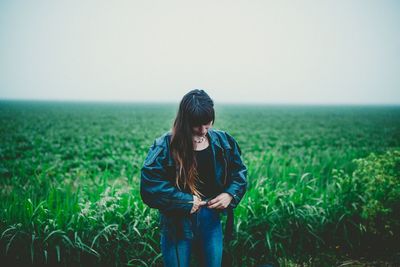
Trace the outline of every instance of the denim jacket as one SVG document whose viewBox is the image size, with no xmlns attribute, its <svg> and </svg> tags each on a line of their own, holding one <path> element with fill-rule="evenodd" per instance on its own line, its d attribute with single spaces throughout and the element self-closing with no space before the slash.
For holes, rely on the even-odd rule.
<svg viewBox="0 0 400 267">
<path fill-rule="evenodd" d="M 191 228 L 190 214 L 193 204 L 193 196 L 191 193 L 179 190 L 175 185 L 176 165 L 169 148 L 171 133 L 167 132 L 155 140 L 153 144 L 150 148 L 141 170 L 140 194 L 143 202 L 152 208 L 158 209 L 160 213 L 160 224 L 161 232 L 165 234 L 174 234 L 179 237 L 184 237 L 190 239 L 194 237 Z M 242 161 L 240 147 L 233 137 L 224 131 L 209 129 L 207 134 L 209 138 L 213 156 L 215 177 L 221 193 L 225 192 L 229 194 L 233 197 L 231 202 L 227 208 L 221 211 L 223 214 L 228 215 L 226 223 L 225 234 L 225 239 L 231 240 L 233 229 L 233 210 L 239 203 L 245 194 L 247 187 L 247 169 Z"/>
</svg>

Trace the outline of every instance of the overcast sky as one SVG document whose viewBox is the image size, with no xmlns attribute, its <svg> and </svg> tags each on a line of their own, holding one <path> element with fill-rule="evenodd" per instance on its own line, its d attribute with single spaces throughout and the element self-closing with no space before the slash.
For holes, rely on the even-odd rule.
<svg viewBox="0 0 400 267">
<path fill-rule="evenodd" d="M 373 103 L 400 104 L 400 1 L 368 0 L 318 1 L 272 1 L 260 0 L 226 1 L 218 0 L 202 1 L 176 0 L 78 1 L 30 1 L 0 0 L 0 99 L 34 99 L 128 101 L 178 101 L 189 89 L 202 88 L 217 102 L 314 103 L 349 103 L 364 104 Z"/>
</svg>

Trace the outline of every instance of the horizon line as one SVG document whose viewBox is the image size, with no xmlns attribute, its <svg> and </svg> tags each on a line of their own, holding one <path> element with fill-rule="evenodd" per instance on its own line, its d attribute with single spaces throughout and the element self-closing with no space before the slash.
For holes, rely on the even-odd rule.
<svg viewBox="0 0 400 267">
<path fill-rule="evenodd" d="M 305 106 L 320 105 L 328 106 L 330 105 L 335 106 L 339 105 L 350 106 L 400 106 L 400 102 L 396 103 L 382 102 L 367 102 L 363 103 L 357 102 L 279 102 L 257 101 L 240 102 L 234 101 L 227 102 L 217 101 L 213 99 L 214 105 L 218 104 L 227 105 L 291 105 L 307 105 Z M 176 101 L 145 100 L 109 100 L 87 99 L 54 99 L 14 98 L 0 98 L 0 101 L 25 102 L 44 102 L 85 103 L 94 103 L 125 104 L 179 104 L 180 100 Z"/>
</svg>

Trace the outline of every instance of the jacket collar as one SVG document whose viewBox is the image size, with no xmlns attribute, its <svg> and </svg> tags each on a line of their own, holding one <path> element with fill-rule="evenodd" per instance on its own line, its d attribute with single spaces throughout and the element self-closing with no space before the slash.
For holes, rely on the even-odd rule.
<svg viewBox="0 0 400 267">
<path fill-rule="evenodd" d="M 215 131 L 212 128 L 208 130 L 207 134 L 209 138 L 210 142 L 211 141 L 210 143 L 215 145 L 221 148 L 222 148 L 220 141 Z"/>
</svg>

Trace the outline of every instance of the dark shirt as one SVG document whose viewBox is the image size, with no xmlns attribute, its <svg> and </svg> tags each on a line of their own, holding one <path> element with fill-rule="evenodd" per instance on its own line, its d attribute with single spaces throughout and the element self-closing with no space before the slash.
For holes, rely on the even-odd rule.
<svg viewBox="0 0 400 267">
<path fill-rule="evenodd" d="M 213 156 L 210 144 L 208 147 L 202 150 L 198 151 L 194 151 L 196 157 L 197 165 L 197 171 L 201 182 L 197 184 L 199 192 L 203 194 L 205 198 L 213 198 L 219 194 L 218 189 L 218 185 L 216 181 L 215 176 L 213 162 Z"/>
</svg>

